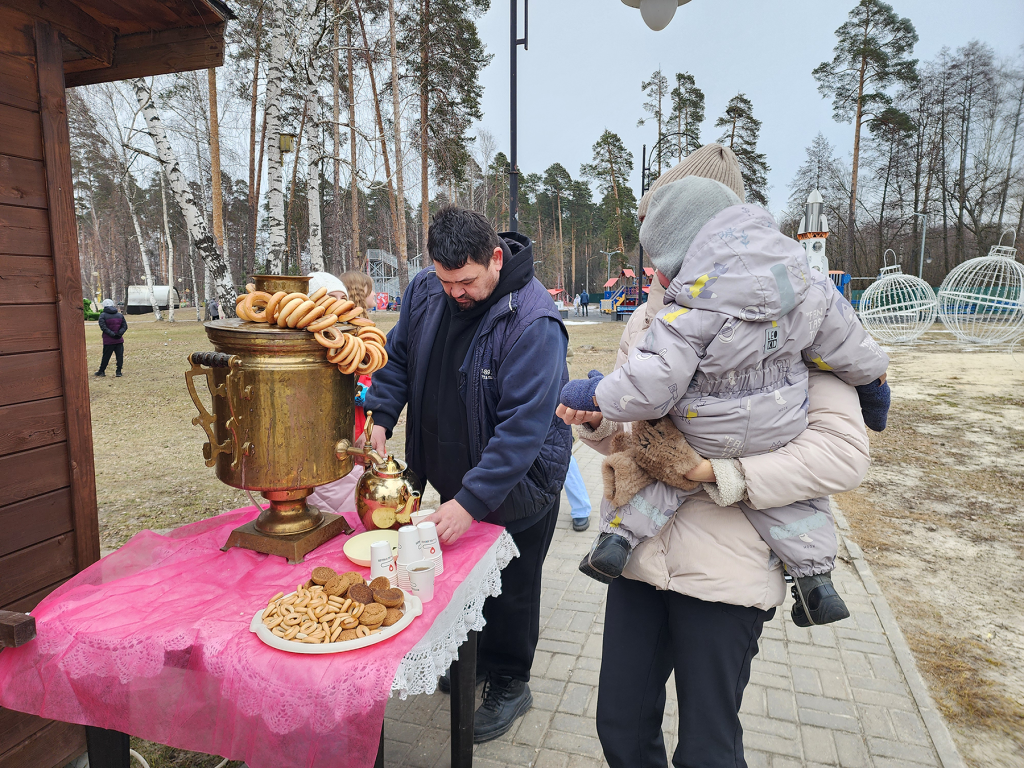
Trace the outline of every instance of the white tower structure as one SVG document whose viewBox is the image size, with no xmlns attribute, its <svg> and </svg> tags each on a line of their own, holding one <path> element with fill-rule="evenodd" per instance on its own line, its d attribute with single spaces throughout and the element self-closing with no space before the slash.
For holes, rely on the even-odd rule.
<svg viewBox="0 0 1024 768">
<path fill-rule="evenodd" d="M 829 234 L 828 224 L 824 212 L 824 201 L 816 188 L 809 195 L 801 221 L 798 233 L 796 237 L 805 247 L 810 268 L 818 270 L 823 276 L 828 276 L 829 269 L 827 257 L 825 251 L 825 242 Z"/>
</svg>

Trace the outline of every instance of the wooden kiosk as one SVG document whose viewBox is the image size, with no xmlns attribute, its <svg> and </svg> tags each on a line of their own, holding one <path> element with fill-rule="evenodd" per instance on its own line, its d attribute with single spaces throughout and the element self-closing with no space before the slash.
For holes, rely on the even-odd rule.
<svg viewBox="0 0 1024 768">
<path fill-rule="evenodd" d="M 56 587 L 100 557 L 84 317 L 65 95 L 66 87 L 217 66 L 223 63 L 225 22 L 233 15 L 221 0 L 0 0 L 0 383 L 0 650 L 34 638 L 34 620 L 24 615 Z M 0 768 L 49 768 L 62 765 L 87 749 L 86 728 L 0 709 Z"/>
</svg>

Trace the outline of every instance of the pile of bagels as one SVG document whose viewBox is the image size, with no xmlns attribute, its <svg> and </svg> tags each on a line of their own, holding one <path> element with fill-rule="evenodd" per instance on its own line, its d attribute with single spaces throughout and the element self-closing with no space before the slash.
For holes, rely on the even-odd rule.
<svg viewBox="0 0 1024 768">
<path fill-rule="evenodd" d="M 337 365 L 341 373 L 348 374 L 369 375 L 387 364 L 386 335 L 365 317 L 363 309 L 350 300 L 331 297 L 323 287 L 310 295 L 280 291 L 273 294 L 256 290 L 254 284 L 248 284 L 246 293 L 236 298 L 236 315 L 245 322 L 276 324 L 280 328 L 303 329 L 312 333 L 318 342 L 327 349 L 327 360 Z M 340 324 L 349 324 L 356 327 L 353 333 L 345 333 Z"/>
</svg>

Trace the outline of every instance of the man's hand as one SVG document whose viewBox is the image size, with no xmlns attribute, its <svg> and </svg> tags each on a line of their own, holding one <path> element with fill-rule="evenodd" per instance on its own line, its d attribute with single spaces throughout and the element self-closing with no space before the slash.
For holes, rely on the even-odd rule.
<svg viewBox="0 0 1024 768">
<path fill-rule="evenodd" d="M 382 426 L 374 425 L 371 435 L 371 447 L 383 458 L 386 454 L 386 429 Z M 363 448 L 366 441 L 365 434 L 362 433 L 354 440 L 354 448 Z"/>
<path fill-rule="evenodd" d="M 603 420 L 603 416 L 601 412 L 597 411 L 591 411 L 577 410 L 569 408 L 563 404 L 559 404 L 556 408 L 556 415 L 563 420 L 566 424 L 571 426 L 585 423 L 594 429 L 598 428 Z"/>
<path fill-rule="evenodd" d="M 704 458 L 698 465 L 685 474 L 686 478 L 692 481 L 699 482 L 714 483 L 717 479 L 711 462 Z"/>
<path fill-rule="evenodd" d="M 454 544 L 470 527 L 474 519 L 463 506 L 453 499 L 441 505 L 437 511 L 421 520 L 421 522 L 435 522 L 439 539 L 446 544 Z"/>
</svg>

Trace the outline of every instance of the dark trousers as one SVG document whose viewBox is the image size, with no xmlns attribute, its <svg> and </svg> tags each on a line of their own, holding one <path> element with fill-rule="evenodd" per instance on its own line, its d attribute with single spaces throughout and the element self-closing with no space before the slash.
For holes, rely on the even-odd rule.
<svg viewBox="0 0 1024 768">
<path fill-rule="evenodd" d="M 581 304 L 581 309 L 584 316 L 589 316 L 588 307 L 589 309 L 589 304 L 587 303 L 585 304 Z"/>
<path fill-rule="evenodd" d="M 739 710 L 763 625 L 775 612 L 704 601 L 670 591 L 659 591 L 649 584 L 621 577 L 614 580 L 608 589 L 596 726 L 610 768 L 666 768 L 667 762 L 662 728 L 668 678 L 674 669 L 679 712 L 679 742 L 672 760 L 674 768 L 745 768 Z"/>
<path fill-rule="evenodd" d="M 123 359 L 123 343 L 103 345 L 102 359 L 99 371 L 104 373 L 112 354 L 116 355 L 116 372 L 120 373 L 122 369 Z"/>
<path fill-rule="evenodd" d="M 479 634 L 477 665 L 479 670 L 528 682 L 539 637 L 542 567 L 552 539 L 558 517 L 557 508 L 559 501 L 557 497 L 549 510 L 539 521 L 523 531 L 511 534 L 521 556 L 513 559 L 501 573 L 502 593 L 485 601 L 483 612 L 487 624 Z"/>
</svg>

